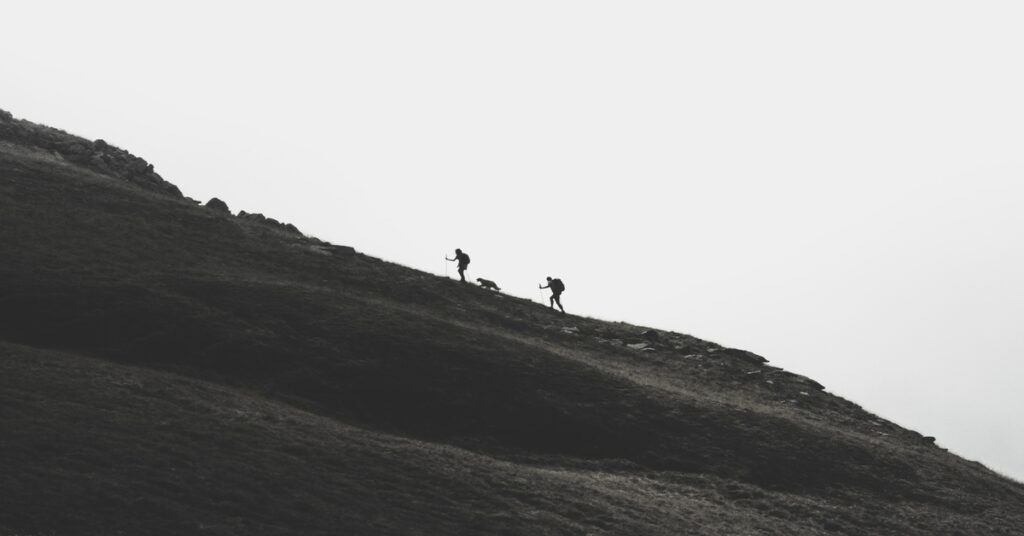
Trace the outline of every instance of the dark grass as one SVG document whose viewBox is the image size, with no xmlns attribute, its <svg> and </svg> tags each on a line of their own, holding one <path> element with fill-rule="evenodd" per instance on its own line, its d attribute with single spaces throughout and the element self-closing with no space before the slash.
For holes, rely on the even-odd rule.
<svg viewBox="0 0 1024 536">
<path fill-rule="evenodd" d="M 680 334 L 660 333 L 647 352 L 623 346 L 644 339 L 642 327 L 553 314 L 535 303 L 491 293 L 358 254 L 328 251 L 314 239 L 232 217 L 31 148 L 0 144 L 0 244 L 0 340 L 4 340 L 3 417 L 4 434 L 1 527 L 30 534 L 209 533 L 218 534 L 415 533 L 918 534 L 1014 534 L 1024 517 L 1023 487 L 944 451 L 914 433 L 886 422 L 794 375 L 720 350 L 718 345 Z"/>
</svg>

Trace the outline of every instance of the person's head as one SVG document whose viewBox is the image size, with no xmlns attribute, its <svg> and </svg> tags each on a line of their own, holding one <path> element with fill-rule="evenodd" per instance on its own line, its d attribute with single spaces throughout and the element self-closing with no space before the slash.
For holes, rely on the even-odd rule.
<svg viewBox="0 0 1024 536">
<path fill-rule="evenodd" d="M 553 278 L 549 276 L 545 278 L 547 279 L 546 280 L 550 282 L 552 279 Z"/>
<path fill-rule="evenodd" d="M 455 252 L 458 253 L 462 253 L 462 250 L 458 248 L 456 248 Z"/>
</svg>

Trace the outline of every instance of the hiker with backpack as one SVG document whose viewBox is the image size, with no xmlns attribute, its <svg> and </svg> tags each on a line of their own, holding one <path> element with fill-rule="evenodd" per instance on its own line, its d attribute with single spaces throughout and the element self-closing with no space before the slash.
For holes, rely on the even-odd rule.
<svg viewBox="0 0 1024 536">
<path fill-rule="evenodd" d="M 457 248 L 455 251 L 455 259 L 450 259 L 445 257 L 447 261 L 458 261 L 458 271 L 461 281 L 464 282 L 466 281 L 464 273 L 470 262 L 470 257 L 460 249 Z"/>
<path fill-rule="evenodd" d="M 548 276 L 547 279 L 548 284 L 544 286 L 539 286 L 540 289 L 550 288 L 552 292 L 550 299 L 550 306 L 553 310 L 555 304 L 557 304 L 562 313 L 565 314 L 564 309 L 560 301 L 560 296 L 565 289 L 564 283 L 559 279 Z"/>
</svg>

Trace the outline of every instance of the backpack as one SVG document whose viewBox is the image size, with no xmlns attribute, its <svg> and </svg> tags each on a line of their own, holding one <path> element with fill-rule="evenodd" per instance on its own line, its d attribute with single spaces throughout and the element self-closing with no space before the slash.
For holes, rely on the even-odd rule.
<svg viewBox="0 0 1024 536">
<path fill-rule="evenodd" d="M 460 264 L 464 265 L 468 265 L 470 263 L 470 259 L 469 255 L 464 252 L 461 254 Z"/>
<path fill-rule="evenodd" d="M 554 279 L 549 284 L 550 288 L 558 293 L 564 292 L 566 287 L 563 282 L 559 279 Z"/>
</svg>

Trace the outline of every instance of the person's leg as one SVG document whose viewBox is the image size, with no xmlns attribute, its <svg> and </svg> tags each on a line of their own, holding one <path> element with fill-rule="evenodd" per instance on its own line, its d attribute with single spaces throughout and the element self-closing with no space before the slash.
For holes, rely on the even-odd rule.
<svg viewBox="0 0 1024 536">
<path fill-rule="evenodd" d="M 460 279 L 463 283 L 466 281 L 464 276 L 464 272 L 465 268 L 466 267 L 460 266 L 458 270 L 459 276 L 460 274 Z"/>
<path fill-rule="evenodd" d="M 563 314 L 565 313 L 564 309 L 560 301 L 560 295 L 557 295 L 553 296 L 553 299 Z"/>
<path fill-rule="evenodd" d="M 550 304 L 550 308 L 554 309 L 554 303 L 556 298 L 555 295 L 552 294 L 550 298 L 549 299 Z"/>
</svg>

